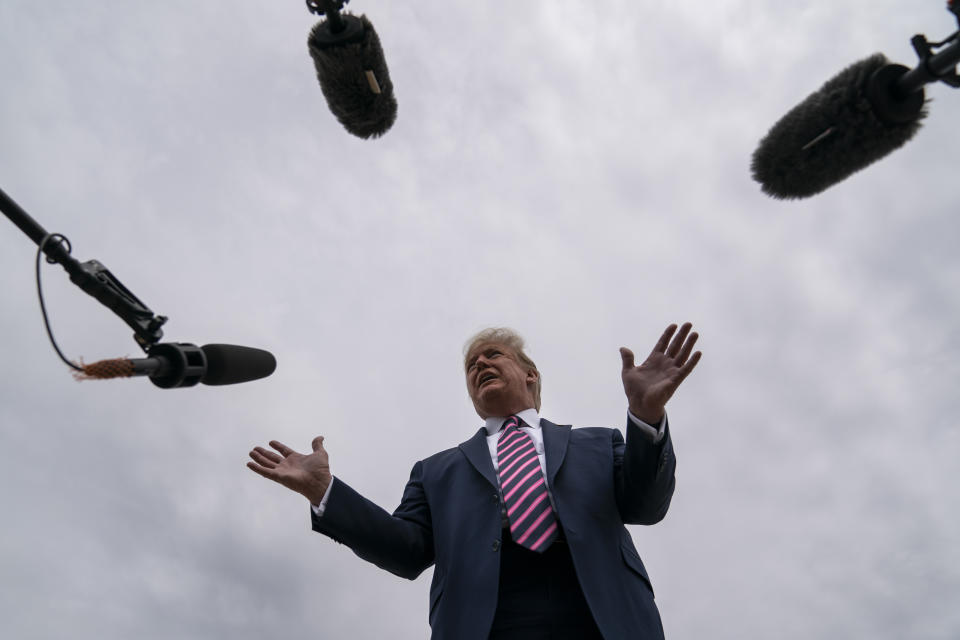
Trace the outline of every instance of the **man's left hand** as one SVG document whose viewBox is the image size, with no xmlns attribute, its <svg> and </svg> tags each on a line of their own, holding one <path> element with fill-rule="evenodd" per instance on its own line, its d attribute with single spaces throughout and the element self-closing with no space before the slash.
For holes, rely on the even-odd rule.
<svg viewBox="0 0 960 640">
<path fill-rule="evenodd" d="M 692 323 L 683 323 L 678 332 L 675 323 L 668 326 L 647 358 L 641 365 L 635 366 L 633 352 L 625 347 L 619 348 L 623 363 L 622 376 L 624 389 L 628 399 L 630 412 L 639 419 L 654 426 L 664 417 L 665 405 L 681 383 L 689 374 L 700 360 L 701 351 L 690 354 L 699 335 L 695 332 L 691 333 Z"/>
</svg>

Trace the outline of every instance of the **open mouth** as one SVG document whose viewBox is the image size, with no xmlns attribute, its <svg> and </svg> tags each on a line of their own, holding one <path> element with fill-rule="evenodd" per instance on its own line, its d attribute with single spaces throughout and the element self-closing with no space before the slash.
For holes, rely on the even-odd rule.
<svg viewBox="0 0 960 640">
<path fill-rule="evenodd" d="M 483 387 L 486 383 L 497 379 L 496 374 L 492 373 L 485 373 L 478 377 L 478 388 Z"/>
</svg>

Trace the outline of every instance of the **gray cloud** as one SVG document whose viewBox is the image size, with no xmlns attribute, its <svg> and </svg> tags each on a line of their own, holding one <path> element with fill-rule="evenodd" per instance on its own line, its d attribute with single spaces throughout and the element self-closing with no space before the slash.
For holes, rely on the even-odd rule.
<svg viewBox="0 0 960 640">
<path fill-rule="evenodd" d="M 0 634 L 17 638 L 254 638 L 285 633 L 334 638 L 426 637 L 427 578 L 409 584 L 361 562 L 349 550 L 310 531 L 306 504 L 243 468 L 248 448 L 275 438 L 303 450 L 317 433 L 326 435 L 335 473 L 388 510 L 395 506 L 414 461 L 468 438 L 478 426 L 461 379 L 460 348 L 467 335 L 488 324 L 508 324 L 523 332 L 544 375 L 544 415 L 581 426 L 623 423 L 617 346 L 645 353 L 666 323 L 690 318 L 701 329 L 704 361 L 670 404 L 679 461 L 677 495 L 669 518 L 653 528 L 633 528 L 671 638 L 954 638 L 960 629 L 957 489 L 958 271 L 953 160 L 960 136 L 949 117 L 957 92 L 931 86 L 931 117 L 910 145 L 814 199 L 786 204 L 764 198 L 747 170 L 753 147 L 775 120 L 846 65 L 879 50 L 912 64 L 909 36 L 918 31 L 942 39 L 954 26 L 942 7 L 851 0 L 820 6 L 792 3 L 520 3 L 504 13 L 491 5 L 362 3 L 350 7 L 372 18 L 385 48 L 400 105 L 396 127 L 377 142 L 353 139 L 327 113 L 305 46 L 311 19 L 300 6 L 162 4 L 5 2 L 0 9 L 0 164 L 1 186 L 50 230 L 68 234 L 80 259 L 99 258 L 154 310 L 170 316 L 169 339 L 258 345 L 277 353 L 279 369 L 264 381 L 232 388 L 160 391 L 144 380 L 76 384 L 51 352 L 43 333 L 32 284 L 33 247 L 11 224 L 0 235 L 3 353 L 8 366 L 0 392 L 0 496 L 7 515 L 0 533 Z M 89 360 L 137 353 L 125 326 L 67 282 L 58 266 L 43 271 L 54 329 L 67 354 Z"/>
</svg>

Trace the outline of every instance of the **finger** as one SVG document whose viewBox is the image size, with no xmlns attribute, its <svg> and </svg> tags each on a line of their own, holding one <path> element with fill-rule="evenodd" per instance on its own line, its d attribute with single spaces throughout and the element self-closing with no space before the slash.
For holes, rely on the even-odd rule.
<svg viewBox="0 0 960 640">
<path fill-rule="evenodd" d="M 681 367 L 687 360 L 698 338 L 698 333 L 692 332 L 688 337 L 676 358 L 676 364 Z"/>
<path fill-rule="evenodd" d="M 634 361 L 634 356 L 633 352 L 629 349 L 625 347 L 620 347 L 620 353 L 622 360 L 623 366 L 623 370 L 626 371 L 631 369 L 635 366 Z"/>
<path fill-rule="evenodd" d="M 272 469 L 268 469 L 257 464 L 252 462 L 248 462 L 246 466 L 253 471 L 262 476 L 269 479 L 274 481 L 278 481 L 279 476 Z"/>
<path fill-rule="evenodd" d="M 260 452 L 254 450 L 249 453 L 251 459 L 259 465 L 266 468 L 273 469 L 277 466 L 277 463 L 271 460 L 264 455 Z"/>
<path fill-rule="evenodd" d="M 252 450 L 258 453 L 265 458 L 275 463 L 280 463 L 283 459 L 280 455 L 268 450 L 261 447 L 256 447 Z"/>
<path fill-rule="evenodd" d="M 314 452 L 322 451 L 323 449 L 324 436 L 318 436 L 312 440 L 312 448 Z"/>
<path fill-rule="evenodd" d="M 279 451 L 285 458 L 296 451 L 279 442 L 274 440 L 269 442 L 270 446 Z"/>
<path fill-rule="evenodd" d="M 683 324 L 678 332 L 671 342 L 665 353 L 667 356 L 674 357 L 678 354 L 685 340 L 691 329 L 692 324 L 688 322 Z"/>
<path fill-rule="evenodd" d="M 670 338 L 676 330 L 677 326 L 675 324 L 671 324 L 666 329 L 656 344 L 651 352 L 651 355 L 657 353 L 663 353 L 668 345 Z"/>
<path fill-rule="evenodd" d="M 677 380 L 677 384 L 681 383 L 692 371 L 701 358 L 702 354 L 700 351 L 696 351 L 691 357 L 681 368 Z"/>
</svg>

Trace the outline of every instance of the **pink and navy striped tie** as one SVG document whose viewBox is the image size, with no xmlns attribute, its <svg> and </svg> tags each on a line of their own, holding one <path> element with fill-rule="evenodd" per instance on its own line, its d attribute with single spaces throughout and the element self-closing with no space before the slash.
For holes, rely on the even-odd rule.
<svg viewBox="0 0 960 640">
<path fill-rule="evenodd" d="M 519 418 L 512 416 L 504 422 L 498 439 L 497 450 L 499 477 L 512 538 L 517 544 L 536 552 L 544 552 L 558 536 L 558 523 L 548 496 L 547 489 L 535 446 L 530 436 L 519 429 Z"/>
</svg>

